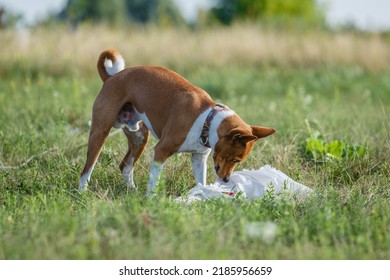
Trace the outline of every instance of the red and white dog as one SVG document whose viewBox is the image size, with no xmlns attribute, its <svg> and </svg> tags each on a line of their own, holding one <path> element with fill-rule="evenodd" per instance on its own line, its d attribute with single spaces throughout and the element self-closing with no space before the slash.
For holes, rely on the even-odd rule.
<svg viewBox="0 0 390 280">
<path fill-rule="evenodd" d="M 178 74 L 165 68 L 153 66 L 144 66 L 124 68 L 124 61 L 121 55 L 114 49 L 103 51 L 97 62 L 98 72 L 104 83 L 102 88 L 94 103 L 92 114 L 92 121 L 88 145 L 87 160 L 81 174 L 79 186 L 80 191 L 86 189 L 93 169 L 111 127 L 122 128 L 128 140 L 128 151 L 120 165 L 120 169 L 128 186 L 134 187 L 133 176 L 133 169 L 137 161 L 144 150 L 149 137 L 149 132 L 159 140 L 154 149 L 154 157 L 151 167 L 147 192 L 148 196 L 152 193 L 158 183 L 161 171 L 166 160 L 175 153 L 188 152 L 192 154 L 192 165 L 196 183 L 206 184 L 206 160 L 212 150 L 216 175 L 226 182 L 237 164 L 246 158 L 256 140 L 274 134 L 275 129 L 259 126 L 251 126 L 245 123 L 234 111 L 223 105 L 218 104 L 202 89 L 193 85 Z"/>
</svg>

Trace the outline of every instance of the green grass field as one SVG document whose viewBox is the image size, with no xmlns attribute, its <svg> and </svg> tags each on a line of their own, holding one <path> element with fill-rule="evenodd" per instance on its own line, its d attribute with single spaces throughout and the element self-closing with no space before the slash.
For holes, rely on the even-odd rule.
<svg viewBox="0 0 390 280">
<path fill-rule="evenodd" d="M 214 99 L 231 107 L 248 123 L 274 127 L 278 130 L 275 135 L 258 142 L 247 160 L 236 169 L 257 168 L 269 163 L 295 180 L 313 188 L 315 193 L 306 200 L 268 195 L 263 200 L 251 201 L 240 199 L 233 201 L 217 200 L 186 205 L 172 201 L 194 186 L 188 154 L 171 157 L 165 166 L 162 183 L 155 198 L 144 198 L 155 139 L 151 140 L 135 171 L 136 192 L 128 192 L 117 167 L 126 150 L 125 136 L 117 134 L 108 139 L 94 171 L 88 192 L 80 194 L 77 190 L 79 174 L 84 163 L 92 104 L 101 86 L 101 81 L 95 69 L 97 55 L 105 48 L 119 45 L 128 65 L 142 64 L 142 48 L 136 48 L 134 44 L 142 45 L 142 32 L 138 31 L 125 41 L 122 32 L 97 37 L 99 29 L 94 35 L 64 34 L 71 49 L 83 46 L 72 64 L 72 53 L 60 43 L 55 47 L 55 32 L 45 31 L 32 35 L 26 46 L 19 46 L 17 37 L 8 33 L 1 34 L 9 39 L 1 48 L 0 65 L 0 259 L 390 259 L 390 72 L 388 39 L 347 34 L 299 34 L 302 45 L 291 43 L 293 35 L 289 35 L 287 43 L 299 49 L 292 51 L 296 58 L 289 61 L 284 51 L 275 49 L 272 58 L 261 63 L 251 60 L 266 57 L 268 49 L 255 56 L 257 42 L 244 35 L 241 44 L 248 46 L 241 49 L 231 42 L 238 30 L 225 30 L 196 34 L 185 31 L 186 38 L 198 38 L 201 46 L 185 43 L 199 50 L 192 58 L 181 49 L 177 56 L 174 51 L 164 52 L 167 47 L 174 48 L 178 43 L 166 43 L 182 36 L 184 31 L 166 31 L 158 35 L 163 47 L 147 45 L 145 51 L 149 54 L 145 64 L 159 64 L 176 70 L 193 83 L 205 89 Z M 318 44 L 343 38 L 347 45 L 357 41 L 356 58 L 343 49 L 330 51 L 329 47 L 317 48 L 324 51 L 324 61 L 313 56 L 305 59 L 305 50 L 313 50 L 316 38 L 323 38 Z M 205 42 L 212 35 L 229 46 L 220 54 L 222 62 L 201 59 L 210 55 Z M 252 232 L 268 222 L 276 224 L 276 237 L 270 240 Z M 280 46 L 284 39 L 270 33 L 262 33 L 269 45 Z M 209 162 L 208 183 L 215 180 L 210 157 Z M 149 40 L 156 30 L 146 30 L 145 40 Z M 359 48 L 367 51 L 364 60 L 359 55 Z M 91 42 L 94 36 L 99 38 L 95 47 Z M 341 152 L 342 146 L 348 147 L 349 154 Z M 134 54 L 126 50 L 126 44 L 131 45 Z M 38 48 L 35 41 L 43 42 Z"/>
</svg>

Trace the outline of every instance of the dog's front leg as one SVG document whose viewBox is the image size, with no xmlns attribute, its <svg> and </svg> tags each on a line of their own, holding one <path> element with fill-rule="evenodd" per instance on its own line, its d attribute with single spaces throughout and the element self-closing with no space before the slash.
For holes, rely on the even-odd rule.
<svg viewBox="0 0 390 280">
<path fill-rule="evenodd" d="M 151 165 L 149 181 L 147 189 L 147 197 L 150 197 L 153 192 L 158 184 L 160 179 L 160 175 L 163 168 L 164 163 L 161 163 L 154 160 Z"/>
<path fill-rule="evenodd" d="M 151 165 L 149 181 L 147 189 L 147 194 L 148 198 L 152 194 L 159 182 L 162 169 L 165 162 L 168 158 L 169 156 L 173 155 L 172 148 L 169 141 L 166 145 L 164 141 L 160 140 L 155 147 L 154 157 L 153 161 Z"/>
<path fill-rule="evenodd" d="M 206 184 L 207 168 L 207 159 L 211 151 L 211 149 L 207 149 L 204 153 L 193 153 L 192 156 L 192 166 L 193 172 L 195 179 L 196 185 L 200 183 L 200 184 L 204 185 Z"/>
</svg>

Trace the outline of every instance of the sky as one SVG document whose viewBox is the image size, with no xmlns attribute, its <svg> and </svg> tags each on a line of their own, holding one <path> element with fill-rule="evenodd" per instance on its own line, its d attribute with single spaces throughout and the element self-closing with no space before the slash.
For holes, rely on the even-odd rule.
<svg viewBox="0 0 390 280">
<path fill-rule="evenodd" d="M 390 30 L 390 0 L 317 0 L 321 3 L 324 3 L 328 9 L 327 16 L 327 20 L 330 25 L 334 25 L 352 22 L 359 28 L 367 30 Z M 43 18 L 49 14 L 59 10 L 66 4 L 67 0 L 0 0 L 0 5 L 14 12 L 22 14 L 25 18 L 27 23 L 32 23 L 38 19 Z M 216 1 L 208 0 L 173 0 L 179 7 L 187 20 L 192 21 L 196 18 L 198 9 L 202 7 L 210 7 L 210 3 Z"/>
</svg>

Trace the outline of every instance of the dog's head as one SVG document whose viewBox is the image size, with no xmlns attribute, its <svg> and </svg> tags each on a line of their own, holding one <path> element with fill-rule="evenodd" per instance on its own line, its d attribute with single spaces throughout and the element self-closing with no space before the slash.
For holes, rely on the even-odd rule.
<svg viewBox="0 0 390 280">
<path fill-rule="evenodd" d="M 234 128 L 222 137 L 220 137 L 214 148 L 214 152 L 213 156 L 215 171 L 218 177 L 225 182 L 228 182 L 231 174 L 238 163 L 242 162 L 247 156 L 251 150 L 254 144 L 258 139 L 266 137 L 274 133 L 275 129 L 259 126 L 250 126 L 250 130 L 238 127 Z"/>
</svg>

